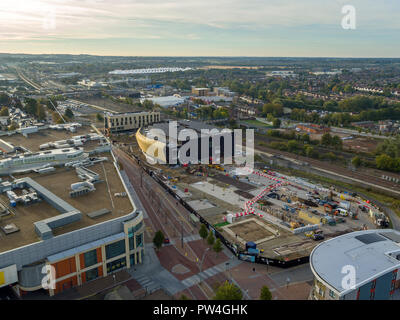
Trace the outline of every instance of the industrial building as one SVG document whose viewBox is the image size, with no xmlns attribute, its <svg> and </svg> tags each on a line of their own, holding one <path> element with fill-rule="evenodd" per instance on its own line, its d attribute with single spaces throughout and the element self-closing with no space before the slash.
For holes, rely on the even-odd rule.
<svg viewBox="0 0 400 320">
<path fill-rule="evenodd" d="M 315 300 L 379 300 L 400 299 L 399 291 L 400 275 L 398 271 L 400 267 L 400 232 L 389 229 L 380 229 L 354 232 L 328 240 L 315 247 L 310 256 L 310 265 L 315 278 L 310 297 Z M 354 274 L 353 284 L 351 280 Z"/>
<path fill-rule="evenodd" d="M 130 131 L 149 125 L 156 123 L 160 121 L 160 112 L 133 112 L 131 113 L 120 113 L 116 114 L 106 113 L 104 123 L 106 132 L 110 133 L 114 133 Z"/>
</svg>

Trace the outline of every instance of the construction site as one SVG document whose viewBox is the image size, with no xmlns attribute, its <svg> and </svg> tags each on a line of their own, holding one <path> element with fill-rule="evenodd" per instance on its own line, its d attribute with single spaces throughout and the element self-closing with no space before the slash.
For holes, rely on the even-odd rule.
<svg viewBox="0 0 400 320">
<path fill-rule="evenodd" d="M 79 127 L 77 131 L 59 130 L 48 128 L 30 134 L 26 137 L 20 134 L 0 137 L 3 142 L 13 147 L 10 153 L 3 153 L 0 160 L 1 173 L 0 182 L 0 252 L 6 251 L 90 226 L 129 214 L 134 209 L 126 193 L 114 161 L 109 143 L 90 127 Z"/>
<path fill-rule="evenodd" d="M 149 165 L 134 141 L 128 146 L 124 145 L 128 152 L 143 160 L 142 165 L 148 168 L 176 194 L 182 199 L 239 251 L 247 254 L 241 258 L 253 261 L 255 256 L 286 261 L 307 256 L 320 241 L 353 231 L 389 227 L 389 220 L 378 207 L 354 193 L 342 192 L 334 188 L 317 184 L 295 177 L 289 176 L 273 171 L 261 164 L 256 168 L 238 168 L 233 165 L 221 165 L 217 164 L 199 165 L 182 164 L 174 165 Z"/>
</svg>

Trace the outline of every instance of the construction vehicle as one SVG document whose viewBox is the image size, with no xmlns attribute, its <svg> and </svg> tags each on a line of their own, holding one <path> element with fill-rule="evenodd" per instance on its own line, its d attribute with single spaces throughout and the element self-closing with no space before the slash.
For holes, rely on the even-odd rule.
<svg viewBox="0 0 400 320">
<path fill-rule="evenodd" d="M 311 238 L 316 241 L 324 239 L 323 231 L 319 229 L 315 230 L 308 232 L 305 233 L 305 236 Z"/>
<path fill-rule="evenodd" d="M 326 215 L 328 216 L 325 216 L 321 218 L 321 222 L 324 224 L 327 224 L 331 226 L 335 226 L 336 224 L 336 220 L 330 216 Z"/>
<path fill-rule="evenodd" d="M 297 222 L 294 221 L 290 222 L 290 225 L 291 229 L 295 229 L 300 227 L 300 224 Z"/>
<path fill-rule="evenodd" d="M 348 211 L 342 208 L 337 208 L 334 212 L 335 217 L 337 215 L 339 215 L 345 217 L 347 217 L 349 215 Z"/>
</svg>

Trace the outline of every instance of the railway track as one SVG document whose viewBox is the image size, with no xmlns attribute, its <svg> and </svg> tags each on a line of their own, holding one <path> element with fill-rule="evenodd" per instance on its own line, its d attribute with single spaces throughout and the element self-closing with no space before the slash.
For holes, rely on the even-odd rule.
<svg viewBox="0 0 400 320">
<path fill-rule="evenodd" d="M 262 153 L 266 153 L 266 155 L 277 155 L 286 157 L 290 162 L 290 160 L 306 162 L 316 169 L 320 169 L 334 174 L 340 175 L 347 178 L 351 180 L 359 180 L 356 182 L 362 182 L 368 185 L 382 189 L 388 191 L 387 188 L 390 191 L 400 195 L 400 186 L 394 183 L 389 182 L 382 179 L 378 177 L 359 172 L 355 172 L 335 165 L 329 164 L 325 162 L 302 156 L 295 156 L 289 152 L 281 151 L 265 147 L 260 147 L 254 152 Z"/>
</svg>

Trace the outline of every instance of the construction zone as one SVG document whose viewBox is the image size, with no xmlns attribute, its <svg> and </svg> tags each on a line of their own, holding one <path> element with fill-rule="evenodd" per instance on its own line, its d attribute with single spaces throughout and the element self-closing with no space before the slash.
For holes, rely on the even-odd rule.
<svg viewBox="0 0 400 320">
<path fill-rule="evenodd" d="M 211 164 L 205 165 L 180 164 L 174 165 L 149 165 L 138 147 L 133 142 L 127 149 L 128 153 L 142 159 L 141 163 L 175 194 L 187 204 L 231 245 L 240 254 L 240 258 L 250 261 L 260 258 L 275 259 L 285 261 L 307 257 L 320 240 L 332 238 L 342 234 L 354 231 L 389 227 L 389 220 L 381 209 L 376 205 L 354 193 L 341 191 L 331 187 L 313 183 L 304 179 L 279 173 L 261 165 L 254 169 L 232 165 Z"/>
</svg>

